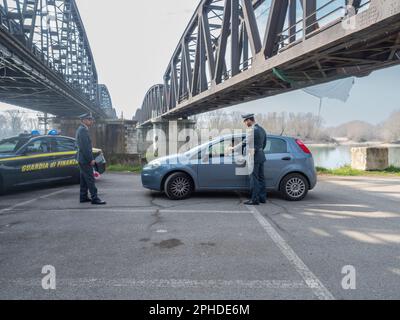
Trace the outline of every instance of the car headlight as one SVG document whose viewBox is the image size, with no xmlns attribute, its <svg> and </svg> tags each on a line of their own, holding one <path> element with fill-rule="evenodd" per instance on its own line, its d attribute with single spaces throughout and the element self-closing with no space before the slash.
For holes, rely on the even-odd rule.
<svg viewBox="0 0 400 320">
<path fill-rule="evenodd" d="M 159 161 L 153 161 L 149 163 L 146 167 L 149 169 L 156 169 L 160 167 L 161 166 L 161 162 Z"/>
</svg>

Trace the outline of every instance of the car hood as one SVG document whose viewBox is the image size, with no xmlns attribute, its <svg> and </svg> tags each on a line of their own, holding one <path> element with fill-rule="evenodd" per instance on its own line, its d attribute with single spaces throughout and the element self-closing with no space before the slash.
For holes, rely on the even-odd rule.
<svg viewBox="0 0 400 320">
<path fill-rule="evenodd" d="M 182 159 L 181 160 L 185 159 L 186 160 L 188 159 L 186 155 L 184 154 L 175 154 L 173 155 L 167 156 L 155 159 L 154 161 L 161 162 L 159 163 L 164 164 L 179 163 L 180 161 L 178 160 Z"/>
<path fill-rule="evenodd" d="M 0 159 L 4 159 L 14 157 L 17 155 L 13 154 L 1 154 L 0 152 Z"/>
</svg>

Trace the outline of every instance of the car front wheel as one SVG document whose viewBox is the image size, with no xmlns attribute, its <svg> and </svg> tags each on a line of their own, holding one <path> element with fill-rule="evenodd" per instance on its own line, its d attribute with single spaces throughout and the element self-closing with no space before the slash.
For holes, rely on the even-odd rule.
<svg viewBox="0 0 400 320">
<path fill-rule="evenodd" d="M 183 173 L 175 173 L 170 175 L 165 182 L 164 190 L 168 198 L 172 200 L 182 200 L 186 199 L 190 197 L 194 190 L 192 179 L 187 174 Z"/>
<path fill-rule="evenodd" d="M 307 180 L 303 175 L 299 174 L 290 174 L 284 178 L 281 184 L 281 188 L 280 189 L 285 199 L 291 201 L 300 201 L 304 199 L 307 195 L 309 190 L 309 184 Z"/>
</svg>

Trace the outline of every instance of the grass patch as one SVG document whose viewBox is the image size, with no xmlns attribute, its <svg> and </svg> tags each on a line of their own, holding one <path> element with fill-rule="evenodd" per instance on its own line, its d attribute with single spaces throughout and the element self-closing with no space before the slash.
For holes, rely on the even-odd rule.
<svg viewBox="0 0 400 320">
<path fill-rule="evenodd" d="M 132 166 L 128 165 L 114 164 L 115 165 L 111 165 L 107 166 L 107 171 L 110 172 L 122 172 L 137 173 L 141 173 L 142 171 L 142 167 L 140 166 Z"/>
<path fill-rule="evenodd" d="M 366 171 L 358 170 L 351 168 L 351 166 L 346 166 L 336 169 L 328 169 L 321 167 L 317 167 L 317 171 L 319 174 L 323 174 L 341 176 L 363 176 L 384 175 L 391 175 L 400 176 L 400 168 L 399 168 L 392 166 L 385 170 L 370 171 Z"/>
</svg>

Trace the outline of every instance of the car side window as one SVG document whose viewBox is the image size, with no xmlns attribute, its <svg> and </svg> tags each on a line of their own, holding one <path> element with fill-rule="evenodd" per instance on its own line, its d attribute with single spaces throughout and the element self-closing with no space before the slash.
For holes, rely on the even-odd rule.
<svg viewBox="0 0 400 320">
<path fill-rule="evenodd" d="M 214 158 L 219 158 L 219 157 L 223 158 L 223 157 L 231 155 L 231 154 L 228 149 L 228 148 L 233 146 L 233 141 L 231 137 L 230 139 L 226 139 L 222 141 L 217 143 L 210 146 L 209 152 L 211 157 Z"/>
<path fill-rule="evenodd" d="M 74 140 L 70 139 L 61 138 L 57 138 L 56 140 L 56 144 L 57 152 L 67 152 L 76 151 L 76 144 Z"/>
<path fill-rule="evenodd" d="M 29 143 L 25 148 L 24 153 L 27 155 L 32 155 L 39 154 L 50 153 L 51 151 L 50 141 L 47 139 L 38 139 Z"/>
<path fill-rule="evenodd" d="M 267 145 L 265 151 L 268 154 L 280 154 L 287 153 L 288 151 L 288 146 L 286 141 L 282 139 L 276 138 L 268 138 L 267 143 Z"/>
</svg>

